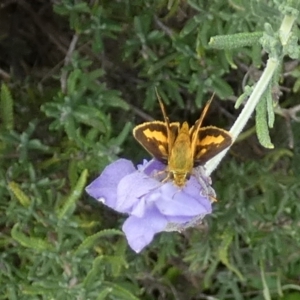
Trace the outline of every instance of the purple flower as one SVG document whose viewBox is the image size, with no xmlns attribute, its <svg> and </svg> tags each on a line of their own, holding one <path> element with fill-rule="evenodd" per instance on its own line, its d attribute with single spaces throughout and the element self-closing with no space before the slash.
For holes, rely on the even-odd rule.
<svg viewBox="0 0 300 300">
<path fill-rule="evenodd" d="M 86 189 L 87 193 L 94 198 L 111 208 L 119 212 L 130 214 L 124 223 L 122 228 L 126 236 L 128 242 L 131 248 L 138 253 L 147 245 L 151 242 L 155 234 L 162 231 L 181 231 L 200 222 L 204 216 L 212 212 L 210 196 L 215 197 L 214 191 L 210 186 L 209 179 L 198 169 L 194 169 L 194 173 L 183 188 L 179 188 L 170 181 L 163 183 L 161 181 L 161 176 L 166 176 L 165 170 L 166 166 L 158 161 L 152 159 L 150 162 L 144 161 L 143 165 L 139 165 L 136 169 L 130 160 L 123 159 L 119 159 L 105 168 L 101 175 L 90 184 Z"/>
</svg>

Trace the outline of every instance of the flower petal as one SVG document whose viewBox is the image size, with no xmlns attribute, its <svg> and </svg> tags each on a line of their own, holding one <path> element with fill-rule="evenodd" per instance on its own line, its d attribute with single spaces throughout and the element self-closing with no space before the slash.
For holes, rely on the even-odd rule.
<svg viewBox="0 0 300 300">
<path fill-rule="evenodd" d="M 194 227 L 197 226 L 202 223 L 202 221 L 205 216 L 206 215 L 197 215 L 199 216 L 191 217 L 180 217 L 182 218 L 174 217 L 168 217 L 169 222 L 167 226 L 164 230 L 165 231 L 177 231 L 181 232 L 185 230 L 190 227 Z M 185 221 L 187 222 L 184 222 L 184 218 L 189 218 Z"/>
<path fill-rule="evenodd" d="M 147 208 L 147 204 L 145 200 L 145 197 L 141 197 L 132 208 L 131 212 L 130 214 L 137 217 L 143 217 L 144 213 Z"/>
<path fill-rule="evenodd" d="M 163 185 L 160 189 L 160 199 L 155 201 L 155 205 L 162 214 L 168 216 L 196 216 L 202 214 L 206 214 L 211 212 L 211 205 L 209 199 L 205 197 L 201 196 L 199 191 L 196 199 L 186 192 L 190 191 L 189 190 L 187 185 L 183 190 L 180 190 L 171 183 L 168 183 Z M 158 197 L 157 192 L 156 195 Z"/>
<path fill-rule="evenodd" d="M 170 222 L 172 223 L 176 223 L 180 224 L 187 223 L 195 217 L 193 216 L 194 217 L 188 216 L 167 216 L 167 219 L 170 224 Z"/>
<path fill-rule="evenodd" d="M 157 181 L 149 177 L 145 174 L 141 172 L 137 171 L 124 177 L 120 182 L 117 188 L 117 195 L 116 210 L 127 213 L 132 213 L 132 209 L 137 205 L 141 198 L 152 190 L 160 186 L 160 182 Z"/>
<path fill-rule="evenodd" d="M 134 251 L 138 253 L 142 251 L 142 249 L 146 246 L 152 241 L 155 234 L 162 231 L 166 228 L 168 222 L 165 217 L 160 214 L 155 207 L 153 207 L 147 211 L 143 218 L 139 218 L 134 216 L 130 216 L 124 223 L 122 229 L 126 236 L 129 245 Z"/>
<path fill-rule="evenodd" d="M 160 172 L 166 169 L 166 165 L 159 161 L 155 159 L 153 159 L 146 164 L 144 162 L 143 166 L 139 166 L 138 169 L 142 171 L 149 176 L 155 171 L 158 172 Z"/>
<path fill-rule="evenodd" d="M 123 177 L 136 171 L 134 166 L 131 161 L 124 159 L 119 159 L 106 167 L 103 171 L 99 177 L 98 177 L 89 185 L 85 189 L 88 194 L 99 201 L 112 208 L 115 209 L 115 205 L 117 198 L 117 187 L 120 181 Z"/>
<path fill-rule="evenodd" d="M 201 192 L 203 191 L 203 188 L 195 176 L 191 176 L 190 180 L 187 183 L 183 191 L 194 198 L 201 202 L 201 206 L 202 204 L 207 209 L 210 214 L 212 210 L 212 208 L 211 201 L 210 201 L 209 197 L 204 196 Z M 214 193 L 214 190 L 209 186 L 204 188 L 209 188 L 207 187 L 211 188 Z M 204 193 L 205 195 L 207 194 L 205 193 Z"/>
</svg>

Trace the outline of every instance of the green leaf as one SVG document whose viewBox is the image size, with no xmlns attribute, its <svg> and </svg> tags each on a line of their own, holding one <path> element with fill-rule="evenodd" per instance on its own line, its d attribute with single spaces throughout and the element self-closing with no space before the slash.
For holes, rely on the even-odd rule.
<svg viewBox="0 0 300 300">
<path fill-rule="evenodd" d="M 184 106 L 184 102 L 179 91 L 180 91 L 179 87 L 176 81 L 173 81 L 169 80 L 165 82 L 165 87 L 169 96 L 171 99 L 176 101 L 179 107 L 183 108 Z M 163 95 L 162 96 L 163 98 Z"/>
<path fill-rule="evenodd" d="M 169 55 L 168 55 L 163 58 L 158 60 L 158 62 L 156 62 L 150 66 L 148 73 L 150 75 L 151 75 L 158 71 L 170 62 L 174 60 L 178 57 L 178 53 L 173 53 Z"/>
<path fill-rule="evenodd" d="M 111 237 L 116 235 L 121 236 L 125 235 L 121 231 L 114 229 L 105 229 L 107 230 L 103 230 L 95 234 L 90 236 L 83 241 L 76 250 L 74 254 L 77 255 L 81 252 L 89 249 L 94 246 L 94 245 L 100 238 L 105 237 Z"/>
<path fill-rule="evenodd" d="M 8 285 L 6 287 L 6 294 L 7 298 L 4 298 L 5 296 L 1 299 L 0 297 L 1 300 L 4 299 L 15 300 L 19 300 L 19 298 L 17 294 L 17 293 L 16 289 L 17 290 L 14 286 Z"/>
<path fill-rule="evenodd" d="M 103 286 L 106 288 L 110 288 L 112 289 L 112 293 L 111 294 L 115 296 L 117 299 L 128 300 L 141 300 L 138 298 L 129 291 L 126 289 L 117 284 L 110 282 L 105 281 L 104 283 L 103 281 Z"/>
<path fill-rule="evenodd" d="M 235 105 L 235 109 L 238 109 L 243 102 L 250 96 L 253 90 L 253 87 L 247 86 L 245 86 L 244 91 L 245 89 L 244 93 L 241 94 L 236 101 Z"/>
<path fill-rule="evenodd" d="M 121 98 L 121 94 L 119 91 L 113 90 L 106 90 L 101 92 L 101 96 L 99 97 L 103 103 L 104 104 L 108 106 L 121 108 L 125 110 L 129 110 L 129 105 Z"/>
<path fill-rule="evenodd" d="M 216 76 L 212 76 L 211 78 L 212 82 L 212 88 L 215 93 L 222 99 L 225 99 L 233 95 L 234 93 L 231 87 L 226 81 L 221 78 Z"/>
<path fill-rule="evenodd" d="M 251 33 L 240 33 L 229 35 L 222 35 L 211 37 L 211 38 L 209 42 L 209 46 L 214 49 L 234 49 L 252 45 L 256 44 L 263 35 L 263 32 L 255 32 Z"/>
<path fill-rule="evenodd" d="M 263 266 L 262 260 L 260 260 L 260 264 L 261 278 L 263 286 L 263 291 L 264 299 L 267 300 L 271 300 L 271 297 L 269 288 L 266 280 L 265 273 Z"/>
<path fill-rule="evenodd" d="M 185 25 L 183 29 L 181 31 L 179 35 L 180 38 L 181 36 L 181 38 L 187 35 L 193 31 L 197 26 L 198 26 L 200 25 L 196 22 L 195 18 L 191 18 Z"/>
<path fill-rule="evenodd" d="M 186 43 L 182 40 L 177 39 L 173 41 L 173 45 L 176 50 L 177 51 L 187 57 L 191 57 L 196 58 L 196 54 L 194 50 Z"/>
<path fill-rule="evenodd" d="M 219 265 L 219 260 L 216 260 L 212 261 L 208 269 L 206 270 L 203 281 L 205 290 L 210 288 L 212 284 L 213 277 L 215 274 L 217 269 L 218 263 Z"/>
<path fill-rule="evenodd" d="M 193 8 L 198 11 L 202 13 L 204 12 L 204 9 L 197 3 L 200 1 L 194 0 L 188 0 L 188 4 Z"/>
<path fill-rule="evenodd" d="M 85 188 L 88 174 L 88 172 L 85 168 L 81 174 L 73 190 L 69 196 L 67 198 L 63 206 L 58 210 L 57 214 L 59 219 L 61 219 L 71 214 L 75 210 L 76 204 Z"/>
<path fill-rule="evenodd" d="M 0 100 L 0 114 L 4 129 L 11 130 L 14 128 L 14 121 L 13 106 L 13 102 L 14 102 L 10 92 L 6 84 L 2 83 L 1 89 Z"/>
<path fill-rule="evenodd" d="M 78 141 L 79 140 L 79 136 L 78 135 L 75 121 L 73 117 L 74 116 L 70 116 L 65 120 L 64 127 L 65 131 L 67 134 L 69 139 L 74 141 Z"/>
<path fill-rule="evenodd" d="M 261 54 L 262 48 L 260 44 L 254 44 L 252 47 L 251 55 L 252 61 L 253 66 L 257 68 L 258 70 L 261 67 L 262 63 L 262 59 Z"/>
<path fill-rule="evenodd" d="M 300 298 L 300 293 L 298 292 L 299 293 L 295 292 L 289 292 L 291 293 L 286 293 L 282 298 L 281 296 L 280 300 L 299 300 Z M 300 290 L 300 286 L 298 286 L 298 290 Z"/>
<path fill-rule="evenodd" d="M 95 128 L 98 128 L 100 132 L 106 133 L 109 129 L 108 126 L 110 125 L 108 117 L 103 112 L 98 109 L 91 107 L 81 105 L 75 110 L 74 110 L 73 114 L 74 118 L 77 122 L 85 124 Z"/>
<path fill-rule="evenodd" d="M 82 75 L 82 71 L 78 69 L 74 69 L 69 75 L 67 81 L 67 91 L 68 95 L 70 95 L 76 92 L 77 84 L 79 80 Z"/>
<path fill-rule="evenodd" d="M 117 278 L 122 275 L 121 274 L 121 273 L 124 267 L 128 268 L 128 264 L 126 262 L 124 255 L 123 256 L 113 255 L 109 255 L 111 256 L 106 255 L 105 258 L 105 262 L 109 265 L 110 269 L 111 276 L 115 278 Z"/>
<path fill-rule="evenodd" d="M 241 281 L 245 281 L 245 279 L 243 276 L 236 267 L 233 266 L 230 262 L 228 256 L 229 247 L 231 244 L 234 236 L 232 231 L 228 229 L 225 229 L 224 233 L 223 233 L 221 238 L 222 240 L 220 247 L 219 245 L 218 253 L 218 257 L 223 264 L 227 266 L 227 268 L 233 272 L 238 276 Z"/>
<path fill-rule="evenodd" d="M 73 160 L 71 160 L 69 161 L 68 170 L 68 177 L 72 190 L 75 186 L 78 178 L 77 169 L 77 161 Z"/>
<path fill-rule="evenodd" d="M 196 93 L 195 102 L 197 108 L 201 108 L 203 105 L 204 92 L 205 92 L 204 82 L 202 81 L 200 82 L 199 82 Z"/>
<path fill-rule="evenodd" d="M 151 19 L 150 15 L 146 14 L 142 14 L 144 15 L 135 16 L 134 19 L 134 28 L 142 44 L 145 44 L 146 42 L 146 36 L 150 29 Z"/>
<path fill-rule="evenodd" d="M 237 66 L 234 62 L 232 52 L 233 51 L 225 50 L 225 56 L 227 61 L 232 69 L 237 69 Z"/>
<path fill-rule="evenodd" d="M 13 182 L 9 182 L 8 187 L 9 185 L 9 188 L 15 196 L 20 203 L 25 207 L 29 207 L 31 203 L 31 201 L 29 197 L 23 192 L 18 184 L 12 181 Z"/>
<path fill-rule="evenodd" d="M 124 142 L 130 133 L 132 129 L 133 126 L 131 122 L 127 122 L 118 136 L 112 139 L 111 140 L 109 144 L 110 145 L 118 146 L 120 147 Z"/>
<path fill-rule="evenodd" d="M 275 116 L 274 109 L 272 93 L 271 89 L 271 85 L 269 85 L 269 87 L 266 92 L 267 111 L 268 123 L 269 128 L 273 128 L 275 120 Z"/>
<path fill-rule="evenodd" d="M 92 48 L 95 53 L 99 53 L 99 54 L 103 51 L 104 47 L 103 41 L 102 39 L 101 30 L 97 29 L 96 29 L 94 33 L 94 37 L 92 41 Z"/>
<path fill-rule="evenodd" d="M 93 261 L 92 267 L 90 271 L 88 273 L 84 280 L 83 285 L 84 287 L 88 288 L 93 285 L 94 282 L 97 277 L 98 274 L 100 269 L 101 269 L 101 265 L 103 264 L 104 256 L 100 255 L 101 256 L 97 256 Z"/>
<path fill-rule="evenodd" d="M 54 251 L 54 247 L 50 244 L 44 240 L 39 238 L 33 237 L 29 237 L 18 231 L 19 227 L 19 223 L 16 223 L 13 227 L 11 231 L 11 235 L 14 240 L 15 240 L 23 246 L 27 248 L 31 248 L 38 251 L 43 251 L 47 250 L 50 251 Z"/>
<path fill-rule="evenodd" d="M 267 100 L 266 95 L 263 95 L 258 104 L 256 108 L 256 126 L 257 136 L 260 143 L 263 147 L 271 149 L 275 147 L 274 146 L 271 141 L 268 128 L 267 117 Z"/>
<path fill-rule="evenodd" d="M 108 295 L 110 294 L 112 290 L 111 289 L 110 287 L 106 287 L 104 290 L 99 293 L 96 299 L 97 300 L 106 300 Z"/>
</svg>

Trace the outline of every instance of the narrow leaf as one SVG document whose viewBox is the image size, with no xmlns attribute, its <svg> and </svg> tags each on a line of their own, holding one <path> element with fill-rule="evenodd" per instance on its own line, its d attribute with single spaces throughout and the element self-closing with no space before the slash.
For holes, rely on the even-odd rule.
<svg viewBox="0 0 300 300">
<path fill-rule="evenodd" d="M 250 96 L 253 90 L 253 88 L 249 86 L 245 86 L 244 90 L 245 90 L 243 94 L 240 95 L 238 99 L 237 99 L 234 107 L 236 108 L 234 109 L 238 109 L 241 104 L 246 100 L 246 98 Z"/>
<path fill-rule="evenodd" d="M 110 288 L 112 289 L 112 293 L 117 299 L 128 300 L 139 300 L 139 298 L 138 298 L 131 293 L 131 292 L 124 288 L 119 285 L 118 285 L 114 283 L 105 281 L 106 282 L 103 282 L 104 287 Z"/>
<path fill-rule="evenodd" d="M 262 260 L 260 260 L 260 266 L 261 278 L 263 286 L 263 295 L 265 300 L 271 300 L 270 291 L 268 286 L 267 283 L 265 276 L 265 273 L 263 265 Z"/>
<path fill-rule="evenodd" d="M 72 192 L 66 200 L 66 201 L 58 213 L 58 218 L 61 219 L 67 215 L 67 214 L 71 214 L 74 210 L 76 205 L 76 203 L 80 197 L 86 185 L 86 184 L 88 173 L 87 169 L 85 169 L 81 174 L 77 182 L 75 187 Z"/>
<path fill-rule="evenodd" d="M 273 99 L 272 94 L 271 87 L 269 84 L 269 87 L 266 92 L 266 98 L 267 110 L 268 124 L 269 128 L 273 128 L 275 120 L 275 115 L 274 110 Z"/>
<path fill-rule="evenodd" d="M 11 182 L 8 184 L 9 188 L 20 203 L 22 205 L 25 207 L 29 207 L 31 203 L 31 201 L 29 197 L 23 192 L 18 184 L 14 182 Z"/>
<path fill-rule="evenodd" d="M 267 102 L 266 104 L 267 99 L 264 95 L 259 102 L 256 108 L 256 126 L 257 136 L 260 143 L 263 147 L 271 149 L 275 147 L 274 146 L 271 141 L 268 128 L 267 119 Z"/>
<path fill-rule="evenodd" d="M 120 231 L 115 229 L 106 229 L 108 230 L 103 230 L 95 234 L 90 236 L 83 241 L 79 246 L 75 252 L 75 255 L 79 253 L 84 250 L 86 250 L 94 246 L 98 239 L 102 237 L 109 237 L 113 236 L 118 235 L 122 236 L 124 234 Z"/>
<path fill-rule="evenodd" d="M 212 37 L 209 42 L 209 46 L 212 48 L 217 49 L 232 49 L 239 48 L 252 45 L 258 43 L 259 39 L 263 36 L 263 32 L 256 32 L 252 33 L 241 33 L 229 35 L 220 35 Z"/>
<path fill-rule="evenodd" d="M 43 251 L 48 250 L 53 251 L 54 249 L 54 247 L 43 239 L 33 237 L 29 237 L 18 231 L 19 227 L 19 225 L 17 222 L 13 227 L 11 231 L 11 235 L 14 240 L 15 240 L 23 246 L 27 248 L 31 248 L 36 250 L 39 251 Z"/>
<path fill-rule="evenodd" d="M 98 294 L 97 298 L 95 299 L 98 300 L 103 300 L 107 299 L 107 297 L 111 292 L 111 288 L 107 288 L 109 287 L 106 288 Z"/>
<path fill-rule="evenodd" d="M 104 255 L 103 257 L 102 255 L 97 257 L 93 260 L 93 264 L 91 269 L 88 273 L 83 282 L 83 286 L 86 288 L 87 288 L 93 284 L 99 273 L 100 266 L 103 264 Z"/>
<path fill-rule="evenodd" d="M 6 84 L 2 83 L 1 89 L 0 100 L 0 109 L 1 119 L 3 123 L 4 128 L 8 130 L 12 130 L 14 128 L 14 124 L 13 105 L 13 99 L 9 90 Z"/>
<path fill-rule="evenodd" d="M 225 230 L 222 236 L 222 241 L 220 246 L 219 247 L 218 252 L 218 256 L 220 260 L 227 268 L 238 276 L 241 281 L 243 281 L 245 280 L 243 276 L 230 262 L 228 256 L 228 251 L 233 239 L 233 231 L 232 233 L 229 229 Z"/>
</svg>

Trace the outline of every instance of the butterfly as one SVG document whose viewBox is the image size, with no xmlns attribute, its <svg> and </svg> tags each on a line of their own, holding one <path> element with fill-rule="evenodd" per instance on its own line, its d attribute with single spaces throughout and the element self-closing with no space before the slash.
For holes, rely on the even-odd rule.
<svg viewBox="0 0 300 300">
<path fill-rule="evenodd" d="M 167 165 L 166 170 L 168 174 L 164 181 L 171 179 L 176 186 L 183 187 L 191 175 L 193 168 L 204 164 L 223 150 L 232 144 L 232 138 L 230 133 L 223 129 L 213 126 L 201 127 L 204 118 L 212 101 L 213 97 L 206 104 L 199 118 L 191 128 L 186 121 L 181 124 L 178 122 L 170 122 L 165 110 L 163 103 L 158 94 L 157 96 L 162 112 L 164 121 L 155 121 L 142 123 L 133 129 L 133 134 L 136 140 L 156 159 Z"/>
</svg>

